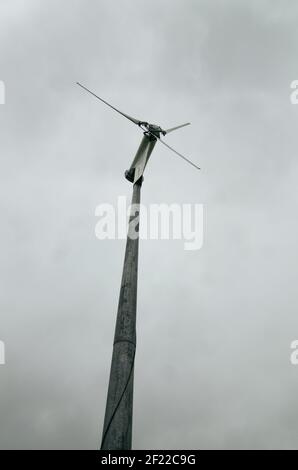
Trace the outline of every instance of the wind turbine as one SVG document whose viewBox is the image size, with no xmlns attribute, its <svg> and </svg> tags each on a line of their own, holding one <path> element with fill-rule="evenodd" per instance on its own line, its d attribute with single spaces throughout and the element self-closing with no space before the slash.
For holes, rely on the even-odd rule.
<svg viewBox="0 0 298 470">
<path fill-rule="evenodd" d="M 165 130 L 157 125 L 136 119 L 122 112 L 103 99 L 80 83 L 76 82 L 79 86 L 99 100 L 136 125 L 145 133 L 129 169 L 125 173 L 125 178 L 133 184 L 133 191 L 124 262 L 113 346 L 113 351 L 110 374 L 104 422 L 101 446 L 101 450 L 124 450 L 131 449 L 132 435 L 133 393 L 134 365 L 136 346 L 136 321 L 137 287 L 139 231 L 139 212 L 135 210 L 140 206 L 140 197 L 144 171 L 157 140 L 194 167 L 199 170 L 200 168 L 161 139 L 160 134 L 164 136 L 171 132 L 191 124 L 187 123 Z"/>
</svg>

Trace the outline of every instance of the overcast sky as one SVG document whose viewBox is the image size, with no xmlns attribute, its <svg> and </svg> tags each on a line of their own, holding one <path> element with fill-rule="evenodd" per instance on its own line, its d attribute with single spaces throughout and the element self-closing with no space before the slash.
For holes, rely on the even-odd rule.
<svg viewBox="0 0 298 470">
<path fill-rule="evenodd" d="M 290 342 L 298 337 L 297 260 L 298 221 L 297 216 L 298 194 L 297 134 L 298 106 L 290 104 L 290 83 L 297 78 L 298 6 L 295 1 L 235 0 L 88 0 L 2 0 L 0 4 L 0 78 L 6 85 L 6 105 L 0 105 L 0 177 L 1 231 L 0 338 L 6 345 L 6 366 L 0 366 L 0 449 L 96 449 L 101 436 L 125 241 L 97 241 L 94 232 L 96 223 L 95 206 L 106 201 L 116 204 L 118 195 L 131 197 L 131 185 L 122 177 L 139 145 L 141 132 L 76 86 L 78 80 L 129 114 L 168 127 L 191 120 L 192 126 L 166 137 L 168 143 L 190 157 L 203 168 L 200 173 L 158 144 L 146 169 L 142 203 L 203 203 L 205 215 L 204 244 L 200 251 L 185 251 L 182 241 L 140 241 L 140 253 L 133 445 L 136 449 L 298 448 L 298 366 L 290 365 Z"/>
</svg>

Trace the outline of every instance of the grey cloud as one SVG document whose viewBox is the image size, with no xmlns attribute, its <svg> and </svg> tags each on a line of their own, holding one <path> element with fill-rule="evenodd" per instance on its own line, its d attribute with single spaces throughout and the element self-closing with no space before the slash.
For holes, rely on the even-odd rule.
<svg viewBox="0 0 298 470">
<path fill-rule="evenodd" d="M 7 364 L 0 367 L 0 448 L 98 448 L 101 433 L 124 248 L 124 241 L 98 241 L 94 235 L 96 205 L 102 202 L 116 202 L 118 194 L 130 196 L 131 189 L 123 177 L 141 137 L 139 131 L 74 86 L 79 79 L 130 114 L 169 126 L 190 120 L 193 125 L 168 137 L 168 142 L 203 166 L 200 175 L 162 147 L 157 147 L 146 170 L 142 202 L 197 202 L 205 204 L 205 239 L 202 251 L 185 253 L 182 243 L 169 241 L 142 241 L 140 247 L 140 271 L 138 305 L 138 344 L 135 377 L 134 448 L 297 448 L 297 369 L 289 364 L 290 342 L 298 336 L 296 279 L 297 197 L 296 127 L 298 108 L 289 103 L 290 82 L 296 78 L 297 8 L 292 2 L 244 1 L 122 1 L 54 1 L 48 2 L 11 2 L 0 7 L 0 70 L 7 89 L 7 104 L 0 107 L 1 143 L 1 308 L 0 339 L 6 342 Z"/>
</svg>

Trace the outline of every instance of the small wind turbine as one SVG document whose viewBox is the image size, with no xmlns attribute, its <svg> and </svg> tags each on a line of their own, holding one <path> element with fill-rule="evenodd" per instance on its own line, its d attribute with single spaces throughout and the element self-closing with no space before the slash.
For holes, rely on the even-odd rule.
<svg viewBox="0 0 298 470">
<path fill-rule="evenodd" d="M 133 123 L 141 128 L 144 133 L 143 138 L 130 167 L 125 173 L 126 179 L 133 183 L 132 210 L 130 215 L 125 254 L 114 340 L 113 351 L 106 407 L 101 446 L 101 450 L 124 450 L 131 449 L 132 433 L 133 391 L 134 364 L 136 345 L 136 317 L 137 287 L 139 226 L 138 228 L 139 214 L 137 216 L 134 208 L 139 207 L 141 187 L 143 180 L 143 173 L 157 141 L 160 142 L 177 155 L 197 169 L 200 168 L 161 139 L 160 135 L 164 135 L 191 124 L 189 123 L 184 124 L 165 130 L 156 125 L 136 119 L 122 112 L 101 98 L 83 85 L 77 82 L 79 86 Z"/>
</svg>

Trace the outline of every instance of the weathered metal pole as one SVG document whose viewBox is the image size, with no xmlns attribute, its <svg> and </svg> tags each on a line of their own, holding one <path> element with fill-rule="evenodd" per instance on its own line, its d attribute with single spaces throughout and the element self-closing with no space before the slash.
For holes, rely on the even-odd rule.
<svg viewBox="0 0 298 470">
<path fill-rule="evenodd" d="M 143 178 L 142 176 L 133 186 L 132 204 L 129 222 L 124 263 L 115 331 L 113 351 L 103 431 L 101 447 L 102 450 L 112 450 L 131 449 L 132 437 L 133 393 L 134 369 L 134 364 L 136 345 L 136 314 L 137 292 L 138 256 L 139 234 L 139 209 L 141 189 Z"/>
</svg>

